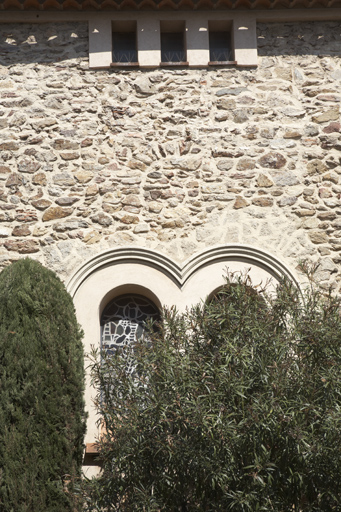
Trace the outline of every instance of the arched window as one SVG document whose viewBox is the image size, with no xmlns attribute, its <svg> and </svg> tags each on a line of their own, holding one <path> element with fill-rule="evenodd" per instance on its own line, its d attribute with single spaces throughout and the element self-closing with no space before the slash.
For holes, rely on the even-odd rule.
<svg viewBox="0 0 341 512">
<path fill-rule="evenodd" d="M 229 282 L 227 286 L 220 287 L 209 295 L 206 301 L 207 304 L 211 304 L 224 302 L 228 303 L 237 302 L 243 297 L 245 301 L 245 297 L 252 298 L 256 309 L 260 311 L 266 311 L 267 307 L 266 298 L 267 285 L 266 284 L 262 287 L 258 286 L 257 289 L 253 287 L 248 275 L 246 276 L 238 282 L 242 285 L 243 286 L 237 287 L 237 282 Z"/>
<path fill-rule="evenodd" d="M 126 351 L 127 361 L 127 372 L 133 371 L 133 359 L 131 350 L 136 342 L 146 338 L 148 335 L 145 323 L 149 320 L 157 320 L 159 317 L 159 311 L 153 302 L 143 296 L 142 295 L 122 295 L 112 300 L 105 308 L 102 314 L 101 321 L 101 348 L 110 354 L 118 349 L 122 349 Z"/>
</svg>

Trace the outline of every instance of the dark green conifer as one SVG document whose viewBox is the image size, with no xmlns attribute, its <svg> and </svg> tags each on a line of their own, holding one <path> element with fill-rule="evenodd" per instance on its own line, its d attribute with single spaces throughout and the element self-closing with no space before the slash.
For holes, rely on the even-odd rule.
<svg viewBox="0 0 341 512">
<path fill-rule="evenodd" d="M 83 396 L 84 381 L 82 333 L 76 319 L 72 300 L 59 278 L 52 272 L 33 260 L 23 258 L 4 269 L 0 275 L 0 511 L 5 512 L 61 512 L 78 510 L 79 506 L 72 490 L 80 474 L 85 418 Z"/>
</svg>

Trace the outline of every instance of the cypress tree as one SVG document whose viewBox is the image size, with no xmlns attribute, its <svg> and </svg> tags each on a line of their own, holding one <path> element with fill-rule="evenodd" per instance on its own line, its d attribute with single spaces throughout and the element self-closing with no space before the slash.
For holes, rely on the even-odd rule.
<svg viewBox="0 0 341 512">
<path fill-rule="evenodd" d="M 85 419 L 83 395 L 84 379 L 82 333 L 76 319 L 72 300 L 61 281 L 54 273 L 35 261 L 28 259 L 22 259 L 5 268 L 0 275 L 0 511 L 5 512 L 55 512 L 74 511 L 80 509 L 80 504 L 72 491 L 80 474 L 85 426 Z"/>
</svg>

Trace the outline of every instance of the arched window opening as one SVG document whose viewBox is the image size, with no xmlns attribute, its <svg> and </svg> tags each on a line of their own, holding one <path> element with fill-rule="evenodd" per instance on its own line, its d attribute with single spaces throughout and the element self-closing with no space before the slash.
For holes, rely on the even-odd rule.
<svg viewBox="0 0 341 512">
<path fill-rule="evenodd" d="M 228 287 L 224 286 L 219 287 L 218 289 L 211 293 L 207 299 L 207 302 L 218 301 L 218 302 L 232 296 L 237 287 L 237 283 L 229 283 Z M 261 294 L 264 290 L 257 291 L 253 286 L 243 284 L 243 285 L 240 289 L 242 293 L 246 296 L 252 297 L 264 303 L 264 299 Z"/>
<path fill-rule="evenodd" d="M 102 314 L 101 321 L 101 348 L 109 355 L 120 349 L 126 352 L 127 362 L 127 371 L 132 372 L 134 367 L 132 349 L 137 342 L 143 340 L 148 340 L 148 330 L 146 325 L 149 320 L 156 321 L 159 317 L 159 311 L 153 302 L 146 298 L 139 295 L 130 294 L 128 295 L 122 295 L 112 300 L 105 308 Z"/>
<path fill-rule="evenodd" d="M 245 279 L 238 282 L 227 282 L 225 286 L 220 287 L 210 294 L 206 300 L 207 307 L 213 307 L 216 305 L 220 308 L 223 303 L 225 306 L 226 312 L 229 312 L 247 309 L 249 314 L 258 315 L 263 317 L 269 313 L 269 304 L 267 301 L 267 289 L 266 285 L 262 287 L 253 287 L 247 275 Z"/>
</svg>

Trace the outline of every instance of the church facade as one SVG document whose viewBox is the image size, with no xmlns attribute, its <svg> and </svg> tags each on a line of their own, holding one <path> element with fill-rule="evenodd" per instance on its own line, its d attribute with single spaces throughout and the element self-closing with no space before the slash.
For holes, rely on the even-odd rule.
<svg viewBox="0 0 341 512">
<path fill-rule="evenodd" d="M 317 266 L 315 277 L 321 287 L 340 292 L 341 232 L 341 127 L 340 123 L 341 49 L 341 8 L 339 2 L 200 0 L 97 1 L 93 0 L 0 0 L 0 267 L 29 255 L 60 275 L 74 299 L 78 318 L 85 332 L 85 351 L 101 343 L 101 315 L 110 302 L 126 296 L 144 298 L 156 307 L 176 305 L 180 310 L 210 296 L 223 284 L 225 271 L 249 271 L 255 285 L 271 280 L 273 286 L 283 275 L 302 285 L 299 262 L 305 260 Z M 87 462 L 90 468 L 98 429 L 92 405 L 93 391 L 88 383 L 86 398 L 90 413 L 87 437 Z"/>
</svg>

